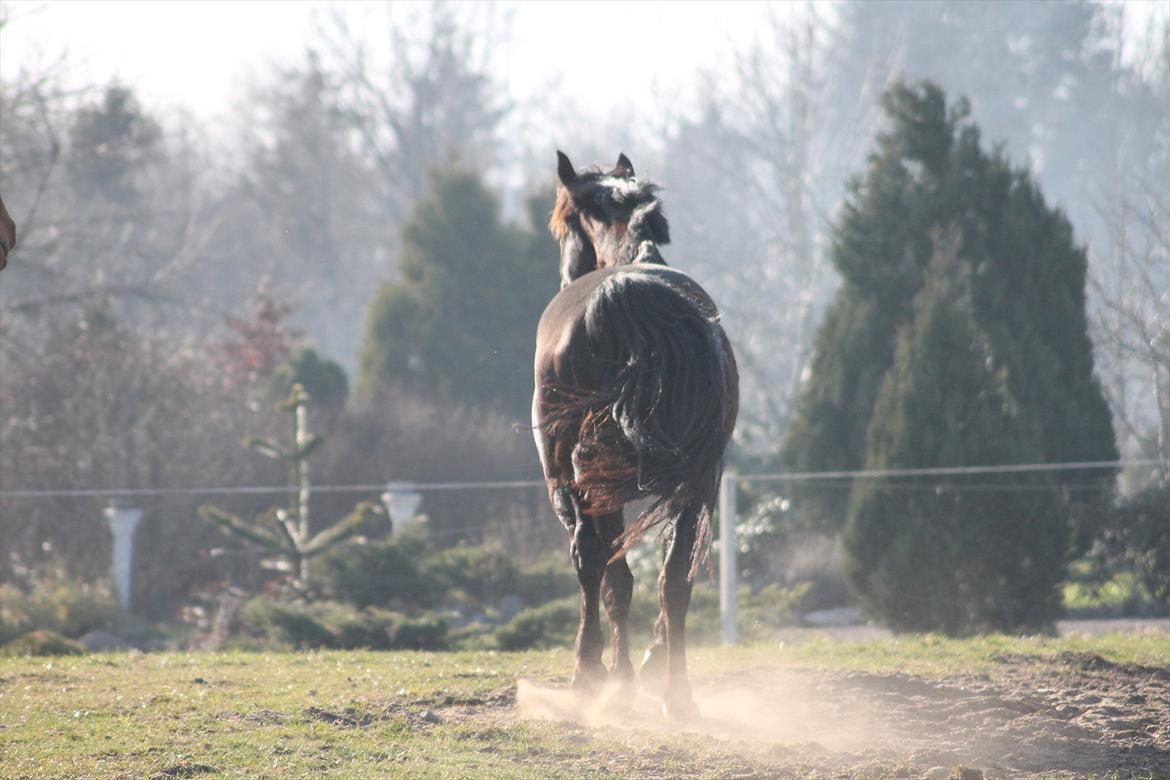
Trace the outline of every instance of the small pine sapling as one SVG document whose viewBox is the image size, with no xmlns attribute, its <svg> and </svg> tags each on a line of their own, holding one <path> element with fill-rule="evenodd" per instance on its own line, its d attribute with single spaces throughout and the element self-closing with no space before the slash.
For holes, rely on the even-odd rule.
<svg viewBox="0 0 1170 780">
<path fill-rule="evenodd" d="M 385 509 L 372 502 L 360 502 L 348 515 L 316 533 L 311 532 L 310 502 L 311 488 L 307 459 L 323 441 L 322 437 L 308 432 L 307 407 L 311 398 L 301 385 L 293 385 L 291 395 L 276 408 L 288 413 L 291 426 L 291 444 L 286 448 L 275 440 L 261 437 L 250 437 L 244 444 L 263 456 L 287 463 L 290 486 L 289 506 L 271 508 L 249 521 L 214 506 L 204 505 L 197 510 L 201 516 L 238 536 L 286 559 L 297 576 L 296 586 L 303 591 L 307 587 L 309 561 L 349 540 L 375 520 L 385 517 Z"/>
</svg>

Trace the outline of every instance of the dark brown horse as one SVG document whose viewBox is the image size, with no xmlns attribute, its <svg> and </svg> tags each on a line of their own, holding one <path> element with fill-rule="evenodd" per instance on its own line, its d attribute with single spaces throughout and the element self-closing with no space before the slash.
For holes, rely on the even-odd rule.
<svg viewBox="0 0 1170 780">
<path fill-rule="evenodd" d="M 658 581 L 660 612 L 640 674 L 644 687 L 664 687 L 664 711 L 683 718 L 696 712 L 686 674 L 685 623 L 693 579 L 705 554 L 726 446 L 734 427 L 738 402 L 738 378 L 734 358 L 713 301 L 691 277 L 667 266 L 658 249 L 669 241 L 669 228 L 653 183 L 636 178 L 630 161 L 622 154 L 614 170 L 576 172 L 568 158 L 558 151 L 559 190 L 549 227 L 561 244 L 561 289 L 544 311 L 537 334 L 533 420 L 536 441 L 554 511 L 570 535 L 570 553 L 582 589 L 573 686 L 587 689 L 605 676 L 599 606 L 605 604 L 612 631 L 612 676 L 631 684 L 635 674 L 629 658 L 627 619 L 634 581 L 624 553 L 649 527 L 665 522 L 664 565 Z M 623 505 L 642 496 L 655 499 L 628 529 L 624 527 Z"/>
</svg>

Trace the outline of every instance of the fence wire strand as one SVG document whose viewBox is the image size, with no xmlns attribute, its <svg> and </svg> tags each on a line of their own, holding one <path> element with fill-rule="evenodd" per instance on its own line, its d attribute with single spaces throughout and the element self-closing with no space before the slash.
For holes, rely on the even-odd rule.
<svg viewBox="0 0 1170 780">
<path fill-rule="evenodd" d="M 851 481 L 857 479 L 891 479 L 940 476 L 958 476 L 1106 470 L 1134 467 L 1170 467 L 1170 462 L 1151 460 L 1103 461 L 917 468 L 881 470 L 852 470 L 790 473 L 786 474 L 741 474 L 728 470 L 724 477 L 735 479 L 737 483 L 783 483 Z M 196 487 L 43 489 L 0 489 L 0 499 L 92 497 L 124 498 L 193 495 L 267 495 L 289 493 L 289 486 L 218 486 Z M 313 485 L 310 491 L 321 494 L 335 493 L 432 492 L 483 489 L 528 489 L 546 487 L 543 479 L 486 482 L 441 482 L 398 484 L 392 487 L 386 483 L 339 485 Z M 1040 489 L 1063 488 L 1099 489 L 1099 485 L 1091 483 L 1061 483 L 1057 485 L 970 485 L 939 483 L 941 484 L 906 486 L 918 489 L 934 489 L 938 487 L 955 490 L 980 489 Z"/>
</svg>

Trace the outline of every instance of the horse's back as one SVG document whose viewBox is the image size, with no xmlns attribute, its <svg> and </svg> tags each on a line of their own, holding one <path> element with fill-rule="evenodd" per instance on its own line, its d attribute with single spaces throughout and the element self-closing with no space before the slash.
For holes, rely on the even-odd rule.
<svg viewBox="0 0 1170 780">
<path fill-rule="evenodd" d="M 640 279 L 649 280 L 663 288 L 697 302 L 704 308 L 715 309 L 715 305 L 704 289 L 691 277 L 684 272 L 666 265 L 643 263 L 604 268 L 583 275 L 562 289 L 550 302 L 542 315 L 540 329 L 556 325 L 573 316 L 582 316 L 590 300 L 602 285 L 618 283 L 632 275 Z"/>
<path fill-rule="evenodd" d="M 734 359 L 710 297 L 688 275 L 660 265 L 631 265 L 584 275 L 563 289 L 546 308 L 538 333 L 533 419 L 540 445 L 544 436 L 546 469 L 571 482 L 595 515 L 617 510 L 628 501 L 646 494 L 661 498 L 632 528 L 633 534 L 680 512 L 699 513 L 713 503 L 724 450 L 736 420 L 738 382 Z"/>
<path fill-rule="evenodd" d="M 630 306 L 664 305 L 692 309 L 717 328 L 718 313 L 713 301 L 700 285 L 684 272 L 660 264 L 631 264 L 594 271 L 580 277 L 562 289 L 547 306 L 537 327 L 536 376 L 538 384 L 552 381 L 584 387 L 594 386 L 606 380 L 598 371 L 620 357 L 623 333 L 597 332 L 605 327 L 595 319 L 590 320 L 590 309 L 607 297 L 625 298 Z"/>
</svg>

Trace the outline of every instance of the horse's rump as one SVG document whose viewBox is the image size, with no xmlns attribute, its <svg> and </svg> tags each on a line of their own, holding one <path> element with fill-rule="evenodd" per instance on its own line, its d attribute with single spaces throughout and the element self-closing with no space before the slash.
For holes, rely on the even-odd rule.
<svg viewBox="0 0 1170 780">
<path fill-rule="evenodd" d="M 734 415 L 734 404 L 729 398 L 726 372 L 728 360 L 716 310 L 706 298 L 654 274 L 631 270 L 609 276 L 591 294 L 582 315 L 591 352 L 607 362 L 609 380 L 593 393 L 573 393 L 564 388 L 545 388 L 552 412 L 545 418 L 551 432 L 576 425 L 577 443 L 572 454 L 574 488 L 583 496 L 587 514 L 607 513 L 640 496 L 657 495 L 657 501 L 626 529 L 615 557 L 624 553 L 646 530 L 669 517 L 694 518 L 697 540 L 691 572 L 696 571 L 706 544 L 723 454 Z"/>
</svg>

